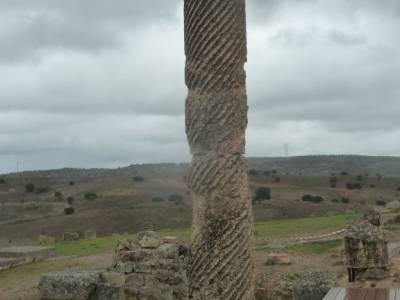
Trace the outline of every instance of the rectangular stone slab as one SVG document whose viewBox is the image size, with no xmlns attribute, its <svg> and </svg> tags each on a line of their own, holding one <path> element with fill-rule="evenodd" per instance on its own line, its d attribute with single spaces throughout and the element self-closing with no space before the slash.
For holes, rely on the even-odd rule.
<svg viewBox="0 0 400 300">
<path fill-rule="evenodd" d="M 0 249 L 0 258 L 15 258 L 22 257 L 28 259 L 34 259 L 32 260 L 48 258 L 54 256 L 55 256 L 54 248 L 50 247 L 25 246 L 17 246 L 13 247 L 9 247 Z"/>
</svg>

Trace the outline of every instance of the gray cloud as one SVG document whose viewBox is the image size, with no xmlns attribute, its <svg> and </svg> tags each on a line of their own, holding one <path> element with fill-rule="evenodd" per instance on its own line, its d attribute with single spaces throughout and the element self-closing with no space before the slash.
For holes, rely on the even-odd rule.
<svg viewBox="0 0 400 300">
<path fill-rule="evenodd" d="M 114 1 L 108 0 L 65 1 L 43 0 L 0 0 L 0 173 L 14 170 L 18 160 L 24 169 L 64 167 L 112 167 L 136 162 L 183 161 L 189 158 L 184 131 L 184 101 L 186 94 L 184 83 L 183 21 L 181 0 Z M 383 1 L 365 0 L 348 1 L 308 0 L 248 0 L 248 32 L 249 60 L 247 65 L 249 102 L 250 108 L 247 151 L 249 155 L 282 155 L 283 143 L 291 143 L 291 154 L 346 153 L 400 155 L 400 146 L 396 142 L 400 133 L 400 125 L 397 120 L 400 110 L 400 43 L 397 38 L 400 19 L 400 4 L 394 0 Z"/>
<path fill-rule="evenodd" d="M 54 50 L 67 49 L 96 52 L 106 48 L 118 47 L 123 41 L 123 35 L 132 34 L 137 26 L 149 26 L 153 21 L 162 22 L 176 21 L 179 1 L 175 0 L 162 1 L 158 0 L 136 1 L 124 0 L 118 1 L 118 5 L 112 0 L 93 0 L 81 1 L 77 0 L 65 1 L 40 0 L 36 1 L 10 1 L 6 0 L 0 2 L 0 16 L 2 20 L 2 26 L 0 30 L 0 62 L 14 61 L 40 56 L 41 52 L 50 48 Z"/>
</svg>

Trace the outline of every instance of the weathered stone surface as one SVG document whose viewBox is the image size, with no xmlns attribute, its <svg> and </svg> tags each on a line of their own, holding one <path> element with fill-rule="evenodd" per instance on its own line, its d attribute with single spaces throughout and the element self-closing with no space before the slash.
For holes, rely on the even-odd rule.
<svg viewBox="0 0 400 300">
<path fill-rule="evenodd" d="M 388 249 L 389 259 L 395 257 L 399 257 L 400 255 L 400 241 L 389 241 L 388 245 Z"/>
<path fill-rule="evenodd" d="M 0 258 L 0 271 L 2 270 L 6 270 L 22 264 L 26 261 L 24 259 L 20 257 L 21 258 Z"/>
<path fill-rule="evenodd" d="M 364 219 L 370 223 L 371 224 L 375 226 L 381 226 L 381 216 L 379 212 L 379 211 L 372 209 L 368 211 L 364 214 Z"/>
<path fill-rule="evenodd" d="M 380 218 L 374 216 L 371 223 L 371 217 L 368 221 L 360 222 L 350 225 L 344 238 L 345 244 L 344 252 L 345 252 L 346 263 L 349 273 L 349 281 L 368 279 L 374 279 L 378 280 L 383 278 L 388 275 L 389 268 L 390 264 L 389 259 L 388 243 L 382 228 L 375 225 L 380 225 Z"/>
<path fill-rule="evenodd" d="M 249 300 L 254 298 L 254 271 L 252 247 L 253 225 L 251 203 L 249 195 L 246 160 L 243 156 L 245 149 L 245 132 L 247 125 L 247 112 L 246 77 L 244 67 L 247 58 L 246 35 L 245 0 L 184 0 L 185 20 L 185 49 L 186 59 L 185 80 L 189 90 L 186 102 L 186 132 L 191 152 L 193 156 L 190 174 L 188 179 L 194 206 L 194 211 L 190 269 L 189 273 L 191 296 L 194 300 L 212 299 L 217 300 Z"/>
<path fill-rule="evenodd" d="M 359 222 L 361 223 L 352 224 L 348 229 L 345 236 L 345 249 L 346 263 L 347 267 L 360 269 L 375 268 L 385 268 L 390 265 L 389 261 L 388 248 L 384 232 L 380 227 L 364 222 Z"/>
<path fill-rule="evenodd" d="M 57 272 L 44 275 L 40 278 L 38 289 L 38 296 L 39 300 L 88 300 L 95 295 L 97 287 L 100 282 L 99 272 L 78 272 L 72 271 L 70 272 Z"/>
<path fill-rule="evenodd" d="M 92 240 L 96 239 L 97 235 L 95 230 L 86 230 L 84 233 L 84 238 L 88 240 Z"/>
<path fill-rule="evenodd" d="M 25 257 L 39 258 L 43 257 L 45 258 L 50 257 L 55 255 L 54 250 L 54 248 L 50 247 L 27 246 L 16 246 L 14 247 L 9 247 L 0 249 L 0 257 L 6 258 Z"/>
<path fill-rule="evenodd" d="M 392 201 L 387 204 L 386 208 L 391 209 L 399 209 L 400 207 L 400 201 L 398 200 L 394 200 L 396 201 Z"/>
<path fill-rule="evenodd" d="M 266 265 L 290 265 L 291 263 L 290 258 L 288 254 L 270 254 L 267 256 Z"/>
<path fill-rule="evenodd" d="M 45 300 L 126 300 L 188 300 L 189 288 L 187 276 L 187 263 L 189 250 L 186 246 L 178 242 L 164 242 L 156 232 L 138 233 L 138 240 L 122 241 L 117 246 L 113 264 L 109 270 L 101 272 L 77 272 L 69 271 L 61 273 L 52 273 L 42 276 L 39 286 L 39 300 Z"/>
<path fill-rule="evenodd" d="M 331 288 L 337 285 L 337 281 L 336 277 L 332 274 L 324 272 L 309 272 L 304 274 L 300 280 L 296 281 L 293 287 L 293 300 L 321 300 L 328 293 Z"/>
<path fill-rule="evenodd" d="M 111 271 L 108 271 L 100 273 L 100 278 L 102 282 L 107 282 L 109 285 L 114 286 L 124 286 L 126 281 L 126 276 L 123 274 L 116 272 Z"/>
<path fill-rule="evenodd" d="M 38 241 L 40 245 L 46 245 L 53 244 L 56 240 L 56 238 L 50 236 L 44 235 L 39 235 Z"/>
<path fill-rule="evenodd" d="M 109 284 L 100 283 L 97 287 L 95 295 L 93 298 L 93 300 L 140 300 L 137 298 L 128 298 L 125 291 L 125 287 L 115 286 L 113 286 Z"/>
<path fill-rule="evenodd" d="M 171 236 L 165 236 L 162 238 L 164 243 L 179 243 L 179 241 L 177 237 Z"/>
<path fill-rule="evenodd" d="M 79 232 L 65 232 L 62 237 L 62 240 L 65 241 L 72 241 L 79 240 L 81 236 L 80 236 Z"/>
<path fill-rule="evenodd" d="M 163 242 L 160 236 L 156 233 L 152 231 L 144 231 L 146 232 L 139 233 L 138 236 L 138 241 L 141 247 L 146 249 L 154 249 L 159 247 L 162 243 Z"/>
<path fill-rule="evenodd" d="M 188 281 L 186 272 L 187 266 L 187 262 L 188 248 L 175 240 L 170 239 L 165 242 L 156 232 L 145 232 L 137 235 L 137 240 L 129 241 L 121 241 L 117 247 L 114 260 L 113 266 L 110 271 L 103 274 L 103 290 L 108 293 L 122 293 L 129 299 L 179 300 L 188 299 Z"/>
</svg>

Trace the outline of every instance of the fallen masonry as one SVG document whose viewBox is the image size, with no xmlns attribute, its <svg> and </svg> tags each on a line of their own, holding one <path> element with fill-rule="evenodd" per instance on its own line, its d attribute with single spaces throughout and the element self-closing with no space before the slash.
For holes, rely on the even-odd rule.
<svg viewBox="0 0 400 300">
<path fill-rule="evenodd" d="M 75 272 L 71 271 L 52 273 L 42 276 L 38 288 L 39 300 L 110 300 L 146 299 L 161 300 L 175 300 L 188 299 L 187 260 L 188 262 L 189 249 L 184 245 L 173 238 L 161 238 L 156 232 L 149 231 L 137 234 L 137 239 L 130 241 L 119 241 L 112 266 L 107 271 L 93 272 Z"/>
<path fill-rule="evenodd" d="M 0 270 L 4 270 L 12 268 L 19 265 L 26 264 L 39 261 L 55 256 L 54 248 L 48 247 L 24 246 L 19 246 L 17 247 L 11 247 L 0 249 Z"/>
<path fill-rule="evenodd" d="M 369 222 L 361 222 L 353 224 L 349 227 L 345 237 L 345 248 L 346 264 L 349 274 L 349 281 L 353 282 L 357 280 L 370 279 L 378 280 L 388 276 L 388 272 L 390 266 L 388 248 L 388 243 L 382 228 L 374 225 Z"/>
</svg>

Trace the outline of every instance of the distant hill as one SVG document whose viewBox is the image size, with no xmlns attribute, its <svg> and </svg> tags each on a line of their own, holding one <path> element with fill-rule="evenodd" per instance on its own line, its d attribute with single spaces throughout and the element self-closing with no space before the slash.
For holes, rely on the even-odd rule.
<svg viewBox="0 0 400 300">
<path fill-rule="evenodd" d="M 278 157 L 252 157 L 248 158 L 249 169 L 255 169 L 259 171 L 275 170 L 281 173 L 297 174 L 318 176 L 323 175 L 329 175 L 333 173 L 347 172 L 351 174 L 366 174 L 373 175 L 380 174 L 386 176 L 400 176 L 400 157 L 374 156 L 348 155 L 320 155 L 316 156 Z M 68 168 L 55 170 L 37 171 L 28 171 L 18 174 L 18 176 L 54 177 L 97 176 L 123 175 L 142 174 L 140 175 L 154 174 L 162 176 L 170 174 L 184 176 L 187 172 L 189 167 L 189 163 L 161 163 L 157 164 L 140 164 L 112 169 L 76 169 Z M 13 173 L 8 176 L 14 176 L 17 174 Z"/>
<path fill-rule="evenodd" d="M 371 175 L 379 174 L 387 176 L 400 176 L 400 157 L 371 156 L 351 155 L 328 155 L 320 156 L 277 157 L 255 158 L 249 158 L 249 168 L 260 170 L 271 170 L 275 169 L 279 172 L 287 172 L 291 174 L 297 174 L 300 172 L 304 175 L 329 175 L 332 173 L 339 173 L 343 171 L 354 174 L 358 173 L 363 174 L 368 173 Z"/>
</svg>

